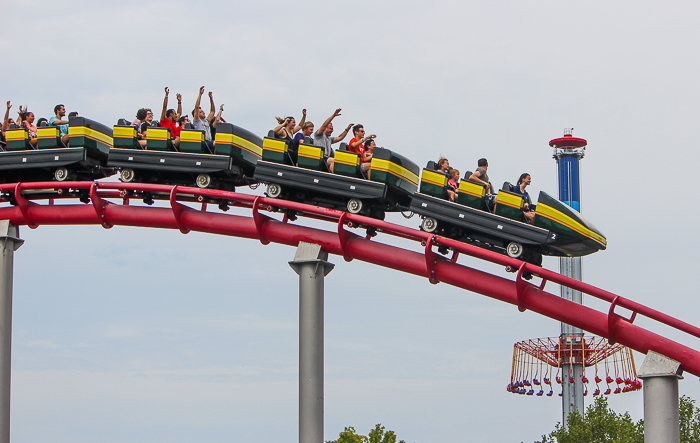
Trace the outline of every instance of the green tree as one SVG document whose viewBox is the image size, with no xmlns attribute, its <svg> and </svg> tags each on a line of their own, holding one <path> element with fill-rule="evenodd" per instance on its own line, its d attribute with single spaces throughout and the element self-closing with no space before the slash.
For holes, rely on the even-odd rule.
<svg viewBox="0 0 700 443">
<path fill-rule="evenodd" d="M 385 427 L 380 424 L 377 424 L 374 429 L 370 431 L 368 435 L 369 439 L 369 443 L 396 443 L 397 438 L 394 432 L 390 430 L 385 432 Z M 399 443 L 406 443 L 402 439 Z"/>
<path fill-rule="evenodd" d="M 365 436 L 358 435 L 353 427 L 345 427 L 344 431 L 339 434 L 339 439 L 331 441 L 327 441 L 326 443 L 368 443 L 368 438 Z"/>
<path fill-rule="evenodd" d="M 680 408 L 680 443 L 700 443 L 700 410 L 695 405 L 695 401 L 684 395 L 680 399 L 679 410 Z"/>
<path fill-rule="evenodd" d="M 583 417 L 577 412 L 571 413 L 568 418 L 569 425 L 566 429 L 559 422 L 553 432 L 547 436 L 543 436 L 541 443 L 644 443 L 643 426 L 643 420 L 634 423 L 628 413 L 618 414 L 608 407 L 607 399 L 601 396 L 596 398 L 593 404 L 587 408 Z"/>
<path fill-rule="evenodd" d="M 569 429 L 564 429 L 559 422 L 554 431 L 547 436 L 543 436 L 542 443 L 643 443 L 644 439 L 643 435 L 644 427 L 643 419 L 634 424 L 628 413 L 622 414 L 617 414 L 609 408 L 605 397 L 598 397 L 593 404 L 588 407 L 583 417 L 574 411 L 569 417 Z M 696 407 L 695 400 L 683 395 L 679 400 L 680 422 L 680 443 L 700 443 L 700 408 Z"/>
<path fill-rule="evenodd" d="M 353 427 L 345 427 L 344 431 L 339 434 L 339 439 L 325 442 L 328 443 L 397 443 L 397 437 L 393 430 L 386 431 L 384 426 L 378 424 L 370 431 L 368 436 L 358 435 Z M 402 439 L 399 443 L 406 443 Z"/>
</svg>

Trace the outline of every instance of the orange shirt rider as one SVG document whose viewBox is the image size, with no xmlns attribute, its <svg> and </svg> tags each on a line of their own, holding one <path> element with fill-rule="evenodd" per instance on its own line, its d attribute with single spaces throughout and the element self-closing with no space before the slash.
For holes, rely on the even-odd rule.
<svg viewBox="0 0 700 443">
<path fill-rule="evenodd" d="M 363 125 L 358 124 L 353 127 L 353 132 L 354 138 L 350 142 L 348 146 L 349 151 L 360 154 L 361 167 L 365 172 L 369 171 L 371 162 L 371 154 L 366 154 L 364 144 L 367 140 L 376 138 L 376 135 L 373 134 L 365 137 L 365 131 Z"/>
</svg>

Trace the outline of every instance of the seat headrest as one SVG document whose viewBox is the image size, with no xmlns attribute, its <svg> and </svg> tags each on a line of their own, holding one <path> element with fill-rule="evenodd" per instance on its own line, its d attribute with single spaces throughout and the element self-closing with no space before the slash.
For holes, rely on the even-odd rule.
<svg viewBox="0 0 700 443">
<path fill-rule="evenodd" d="M 184 129 L 188 130 L 192 130 L 194 129 L 193 125 L 189 122 L 187 122 L 186 124 L 185 122 Z"/>
<path fill-rule="evenodd" d="M 509 182 L 504 182 L 504 183 L 501 189 L 504 191 L 511 192 L 515 191 L 514 190 L 514 186 Z"/>
<path fill-rule="evenodd" d="M 466 171 L 464 177 L 465 180 L 469 180 L 470 176 L 474 173 L 471 171 Z"/>
<path fill-rule="evenodd" d="M 428 162 L 425 169 L 431 170 L 432 171 L 436 171 L 437 169 L 437 165 L 435 161 L 428 161 Z"/>
<path fill-rule="evenodd" d="M 17 124 L 15 123 L 13 123 L 9 125 L 9 129 L 17 129 L 19 128 Z"/>
<path fill-rule="evenodd" d="M 349 151 L 348 148 L 348 144 L 346 143 L 341 143 L 338 149 L 340 151 Z"/>
<path fill-rule="evenodd" d="M 39 127 L 47 127 L 49 126 L 47 121 L 46 120 L 42 120 L 39 124 Z"/>
<path fill-rule="evenodd" d="M 269 130 L 271 131 L 268 131 L 267 137 L 270 138 L 276 138 L 273 130 Z"/>
<path fill-rule="evenodd" d="M 309 145 L 313 145 L 314 143 L 312 137 L 304 137 L 303 143 Z"/>
<path fill-rule="evenodd" d="M 126 120 L 127 119 L 121 118 L 118 121 L 117 125 L 120 126 L 129 126 L 131 123 Z"/>
</svg>

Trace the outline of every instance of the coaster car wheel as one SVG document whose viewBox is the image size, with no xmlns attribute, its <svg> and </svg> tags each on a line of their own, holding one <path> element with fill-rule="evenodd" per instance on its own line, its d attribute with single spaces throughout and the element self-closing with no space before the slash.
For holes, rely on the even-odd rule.
<svg viewBox="0 0 700 443">
<path fill-rule="evenodd" d="M 211 176 L 208 174 L 199 174 L 196 179 L 196 183 L 197 187 L 202 188 L 207 188 L 211 185 L 212 181 Z"/>
<path fill-rule="evenodd" d="M 515 242 L 511 242 L 507 245 L 506 249 L 507 255 L 512 258 L 522 258 L 524 252 L 524 248 L 523 247 L 520 243 Z"/>
<path fill-rule="evenodd" d="M 267 192 L 268 196 L 273 198 L 277 198 L 281 195 L 282 191 L 282 186 L 276 183 L 269 183 L 267 186 Z"/>
<path fill-rule="evenodd" d="M 56 169 L 54 173 L 54 177 L 56 181 L 64 181 L 68 179 L 69 174 L 68 169 L 64 167 L 61 167 Z"/>
<path fill-rule="evenodd" d="M 348 212 L 354 214 L 358 214 L 363 208 L 363 204 L 361 200 L 354 198 L 353 198 L 349 200 L 347 204 L 347 208 Z"/>
<path fill-rule="evenodd" d="M 133 182 L 135 178 L 135 173 L 133 169 L 129 168 L 125 168 L 120 171 L 121 181 L 127 183 Z"/>
<path fill-rule="evenodd" d="M 433 233 L 437 230 L 438 226 L 438 224 L 437 220 L 431 217 L 427 217 L 422 221 L 421 225 L 421 229 L 426 232 L 429 233 Z"/>
</svg>

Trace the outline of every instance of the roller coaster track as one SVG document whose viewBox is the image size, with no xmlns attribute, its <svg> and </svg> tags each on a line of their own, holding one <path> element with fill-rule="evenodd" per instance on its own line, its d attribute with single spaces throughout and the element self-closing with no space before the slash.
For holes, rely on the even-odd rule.
<svg viewBox="0 0 700 443">
<path fill-rule="evenodd" d="M 341 256 L 347 261 L 355 259 L 427 278 L 434 284 L 441 282 L 493 298 L 517 306 L 520 311 L 530 310 L 624 345 L 644 354 L 653 350 L 680 362 L 683 370 L 700 378 L 700 352 L 633 324 L 636 317 L 642 315 L 700 339 L 700 329 L 643 305 L 590 285 L 542 268 L 484 249 L 410 228 L 362 216 L 300 203 L 233 192 L 175 186 L 105 182 L 48 182 L 0 184 L 0 193 L 14 197 L 13 205 L 0 206 L 0 220 L 8 220 L 15 225 L 35 228 L 41 225 L 100 225 L 107 229 L 118 225 L 170 229 L 178 229 L 183 233 L 194 231 L 260 240 L 263 246 L 271 242 L 293 246 L 302 241 L 321 245 L 326 252 Z M 574 303 L 543 290 L 547 282 L 566 286 L 610 303 L 607 313 Z M 359 236 L 345 227 L 362 225 L 374 227 L 381 233 L 419 242 L 423 248 L 421 253 L 381 243 L 376 238 Z M 293 224 L 286 217 L 281 221 L 264 214 L 275 209 L 283 211 L 292 210 L 305 216 L 335 223 L 336 230 L 329 231 Z M 461 254 L 518 270 L 514 281 L 456 263 Z M 251 216 L 232 215 L 216 212 L 207 212 L 205 203 L 199 211 L 184 203 L 225 200 L 230 205 L 251 208 Z M 161 196 L 170 203 L 170 207 L 132 206 L 128 203 L 141 197 L 128 197 L 135 192 Z M 55 204 L 57 190 L 77 190 L 90 199 L 89 203 L 71 204 Z M 539 276 L 543 281 L 537 286 L 523 279 L 524 271 Z M 453 252 L 450 258 L 435 253 L 433 249 L 441 246 L 451 248 Z M 616 306 L 632 312 L 629 318 L 616 314 Z M 61 198 L 78 198 L 77 192 L 63 193 Z"/>
</svg>

